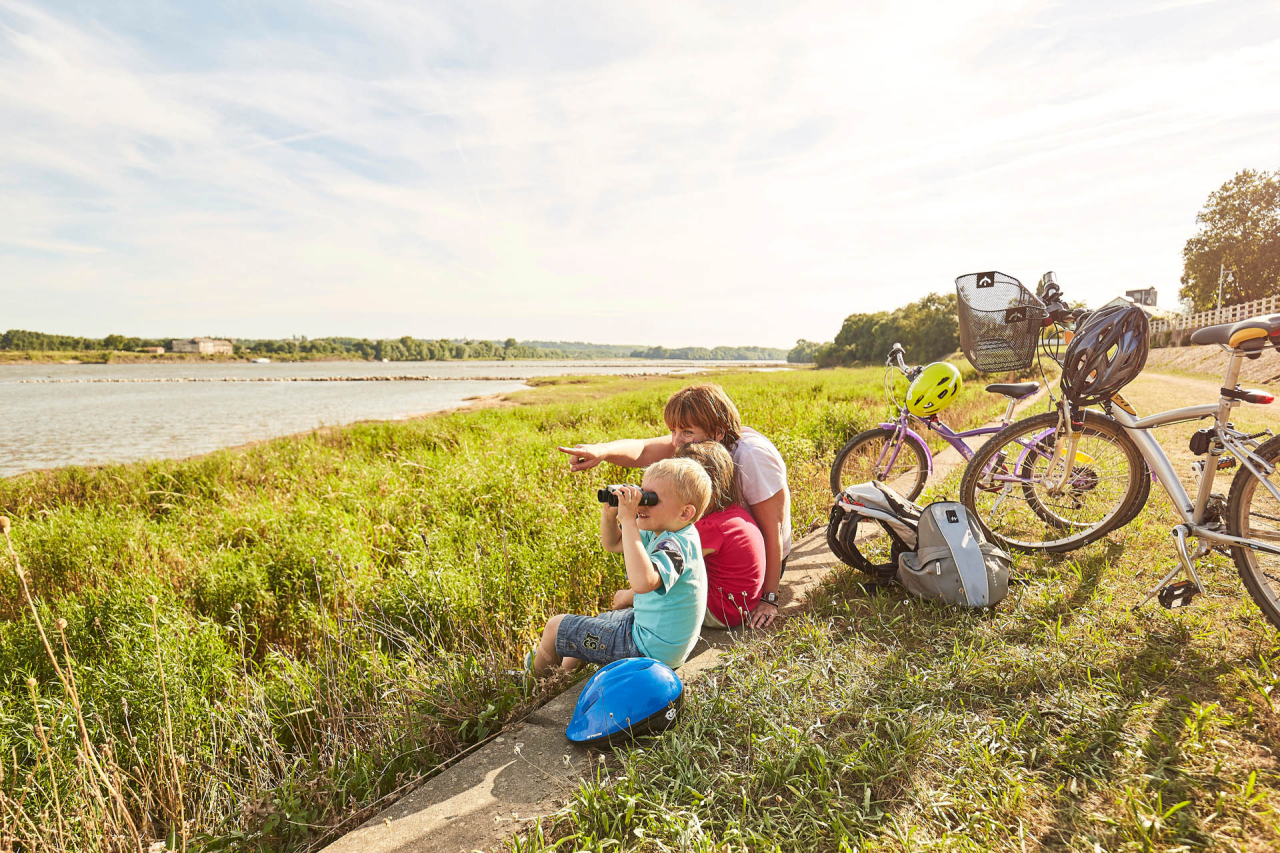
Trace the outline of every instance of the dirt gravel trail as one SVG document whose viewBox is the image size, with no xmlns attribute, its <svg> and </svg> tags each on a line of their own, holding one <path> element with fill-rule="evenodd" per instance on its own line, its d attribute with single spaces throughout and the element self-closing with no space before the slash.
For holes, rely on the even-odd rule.
<svg viewBox="0 0 1280 853">
<path fill-rule="evenodd" d="M 1151 350 L 1147 363 L 1147 370 L 1166 375 L 1173 373 L 1209 378 L 1220 376 L 1224 369 L 1226 360 L 1223 352 L 1218 346 L 1190 346 L 1186 347 L 1165 347 Z M 1245 360 L 1241 373 L 1241 384 L 1280 385 L 1280 359 L 1275 352 L 1263 352 L 1259 359 Z"/>
</svg>

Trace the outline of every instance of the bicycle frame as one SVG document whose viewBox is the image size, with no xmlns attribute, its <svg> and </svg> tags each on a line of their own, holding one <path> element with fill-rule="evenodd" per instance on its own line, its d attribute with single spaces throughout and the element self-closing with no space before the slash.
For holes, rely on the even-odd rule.
<svg viewBox="0 0 1280 853">
<path fill-rule="evenodd" d="M 922 368 L 909 368 L 904 361 L 901 345 L 895 343 L 885 363 L 884 388 L 886 401 L 899 412 L 895 420 L 878 423 L 879 428 L 894 431 L 891 440 L 885 443 L 875 464 L 875 471 L 887 471 L 892 469 L 902 448 L 905 439 L 913 439 L 924 451 L 928 478 L 934 474 L 933 454 L 920 432 L 912 428 L 912 421 L 918 422 L 939 435 L 967 461 L 973 457 L 975 450 L 968 445 L 965 439 L 986 437 L 997 433 L 1011 422 L 1018 400 L 1011 397 L 999 425 L 956 432 L 940 420 L 937 414 L 924 418 L 911 414 L 903 403 L 895 398 L 891 385 L 891 374 L 894 369 L 913 382 Z"/>
<path fill-rule="evenodd" d="M 918 421 L 941 437 L 967 461 L 973 457 L 975 452 L 964 439 L 989 436 L 998 432 L 1011 421 L 1015 406 L 1019 401 L 1011 398 L 999 425 L 982 427 L 959 432 L 953 430 L 935 415 L 924 420 L 912 415 L 902 406 L 898 420 L 877 424 L 881 428 L 894 430 L 893 438 L 885 446 L 876 464 L 876 470 L 889 470 L 895 462 L 905 437 L 913 438 L 924 449 L 929 477 L 934 473 L 933 456 L 928 444 L 919 433 L 911 428 L 911 421 Z M 884 455 L 892 450 L 887 466 L 881 467 L 885 461 Z"/>
<path fill-rule="evenodd" d="M 1227 425 L 1230 411 L 1240 405 L 1240 401 L 1222 395 L 1216 403 L 1179 408 L 1140 418 L 1118 394 L 1111 415 L 1134 442 L 1152 473 L 1170 498 L 1182 522 L 1171 530 L 1180 563 L 1147 594 L 1142 603 L 1152 598 L 1182 570 L 1201 592 L 1205 589 L 1194 567 L 1195 561 L 1213 548 L 1213 544 L 1242 547 L 1280 555 L 1280 545 L 1230 535 L 1216 526 L 1205 524 L 1219 457 L 1227 450 L 1236 458 L 1243 469 L 1256 478 L 1280 502 L 1280 488 L 1269 479 L 1276 469 L 1251 451 L 1261 444 L 1256 437 L 1246 436 Z M 1214 417 L 1214 438 L 1207 453 L 1202 455 L 1199 483 L 1194 500 L 1184 487 L 1163 447 L 1149 431 L 1157 427 L 1205 419 Z M 1229 349 L 1231 356 L 1223 380 L 1223 389 L 1236 388 L 1245 353 Z M 1075 441 L 1068 441 L 1062 457 L 1067 462 L 1063 472 L 1074 470 Z M 1193 554 L 1189 549 L 1186 539 L 1192 535 L 1199 541 Z M 1059 449 L 1055 448 L 1054 458 L 1059 458 Z"/>
<path fill-rule="evenodd" d="M 1221 395 L 1218 402 L 1172 410 L 1141 418 L 1119 407 L 1113 411 L 1113 416 L 1135 442 L 1155 475 L 1174 503 L 1175 508 L 1184 523 L 1198 527 L 1202 526 L 1217 469 L 1216 465 L 1205 465 L 1194 502 L 1174 472 L 1172 465 L 1159 443 L 1148 431 L 1154 427 L 1213 417 L 1216 440 L 1227 450 L 1280 501 L 1280 489 L 1268 479 L 1275 469 L 1251 452 L 1260 442 L 1240 435 L 1227 426 L 1230 411 L 1239 406 L 1241 401 Z M 1232 351 L 1222 385 L 1224 389 L 1236 388 L 1244 353 Z M 1242 546 L 1246 541 L 1208 530 L 1204 537 Z M 1261 549 L 1280 554 L 1280 548 L 1266 546 Z M 1211 451 L 1209 455 L 1214 458 L 1220 454 Z"/>
</svg>

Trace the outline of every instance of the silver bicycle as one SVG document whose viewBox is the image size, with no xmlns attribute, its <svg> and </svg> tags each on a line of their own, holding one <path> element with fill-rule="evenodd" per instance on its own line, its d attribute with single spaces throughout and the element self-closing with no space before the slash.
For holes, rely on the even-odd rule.
<svg viewBox="0 0 1280 853">
<path fill-rule="evenodd" d="M 1218 344 L 1229 356 L 1218 401 L 1141 417 L 1118 392 L 1104 406 L 1104 412 L 1073 410 L 1065 399 L 1052 411 L 1016 422 L 991 438 L 971 459 L 961 485 L 961 501 L 980 518 L 997 541 L 1014 550 L 1065 552 L 1083 546 L 1128 523 L 1144 508 L 1149 491 L 1149 470 L 1169 496 L 1181 521 L 1171 531 L 1179 563 L 1145 597 L 1139 606 L 1156 597 L 1164 607 L 1183 607 L 1205 588 L 1196 570 L 1197 560 L 1214 550 L 1231 556 L 1251 597 L 1274 626 L 1280 628 L 1280 457 L 1280 440 L 1269 430 L 1246 435 L 1230 422 L 1231 411 L 1243 403 L 1268 404 L 1274 401 L 1271 392 L 1243 389 L 1237 384 L 1244 359 L 1263 357 L 1265 349 L 1280 352 L 1280 314 L 1200 329 L 1191 336 L 1194 344 Z M 1213 418 L 1213 424 L 1191 436 L 1195 496 L 1188 494 L 1152 428 Z M 1213 490 L 1218 472 L 1237 469 L 1226 496 Z M 1187 576 L 1174 584 L 1179 573 Z"/>
</svg>

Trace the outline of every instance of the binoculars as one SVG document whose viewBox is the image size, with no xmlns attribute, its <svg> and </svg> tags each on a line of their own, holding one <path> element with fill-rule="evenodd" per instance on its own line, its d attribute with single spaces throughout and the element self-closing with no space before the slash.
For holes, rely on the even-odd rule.
<svg viewBox="0 0 1280 853">
<path fill-rule="evenodd" d="M 597 498 L 599 502 L 608 504 L 611 506 L 618 506 L 618 495 L 612 490 L 619 487 L 612 485 L 597 491 Z M 658 504 L 658 496 L 655 492 L 649 491 L 642 491 L 641 498 L 639 502 L 639 506 L 653 506 Z"/>
</svg>

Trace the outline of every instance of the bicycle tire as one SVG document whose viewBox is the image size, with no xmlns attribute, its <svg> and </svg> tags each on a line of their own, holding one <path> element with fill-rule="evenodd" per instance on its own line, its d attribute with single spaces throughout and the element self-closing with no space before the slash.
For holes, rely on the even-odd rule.
<svg viewBox="0 0 1280 853">
<path fill-rule="evenodd" d="M 909 434 L 902 434 L 900 448 L 891 470 L 886 471 L 883 476 L 877 476 L 873 470 L 885 443 L 894 440 L 895 430 L 879 427 L 862 432 L 850 439 L 836 455 L 830 470 L 830 485 L 833 495 L 838 495 L 851 484 L 878 479 L 912 502 L 922 492 L 929 473 L 927 450 Z M 898 461 L 902 459 L 904 451 L 909 451 L 914 460 L 915 470 L 913 475 L 910 468 L 903 468 L 901 474 L 890 477 L 897 468 Z M 862 469 L 846 469 L 851 458 L 866 459 L 870 456 L 872 461 Z M 909 493 L 900 487 L 910 483 Z"/>
<path fill-rule="evenodd" d="M 1117 422 L 1100 413 L 1086 411 L 1079 450 L 1088 453 L 1094 472 L 1086 477 L 1079 462 L 1073 475 L 1080 483 L 1057 495 L 1034 493 L 1034 479 L 1027 475 L 1027 453 L 1035 447 L 1027 443 L 1046 430 L 1057 430 L 1058 413 L 1046 412 L 1010 424 L 984 443 L 968 463 L 960 487 L 960 501 L 981 523 L 994 542 L 1006 549 L 1028 553 L 1066 553 L 1091 543 L 1129 522 L 1143 509 L 1150 492 L 1150 476 L 1141 452 Z M 1079 513 L 1085 495 L 1096 494 L 1101 508 Z M 1016 483 L 1020 484 L 1019 495 L 1007 509 L 1001 509 Z M 1023 478 L 1014 480 L 1006 466 L 1011 456 Z M 1035 502 L 1025 500 L 1029 490 L 1037 495 Z M 990 473 L 994 466 L 1003 469 L 1003 475 Z M 1019 504 L 1025 505 L 1027 512 L 1019 511 Z"/>
<path fill-rule="evenodd" d="M 1280 504 L 1247 469 L 1241 466 L 1232 481 L 1227 502 L 1227 530 L 1230 535 L 1247 538 L 1264 538 L 1280 543 Z M 1267 554 L 1245 547 L 1231 546 L 1232 557 L 1246 590 L 1273 627 L 1280 628 L 1280 556 Z M 1280 435 L 1262 444 L 1254 453 L 1273 466 L 1280 466 Z M 1280 479 L 1279 471 L 1271 476 L 1273 482 Z"/>
</svg>

